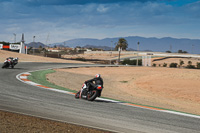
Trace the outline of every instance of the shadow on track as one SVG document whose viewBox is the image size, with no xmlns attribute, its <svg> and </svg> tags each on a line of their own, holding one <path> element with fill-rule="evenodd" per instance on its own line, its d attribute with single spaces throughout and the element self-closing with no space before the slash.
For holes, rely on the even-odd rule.
<svg viewBox="0 0 200 133">
<path fill-rule="evenodd" d="M 27 70 L 29 69 L 21 68 L 3 68 L 1 69 L 13 70 Z"/>
</svg>

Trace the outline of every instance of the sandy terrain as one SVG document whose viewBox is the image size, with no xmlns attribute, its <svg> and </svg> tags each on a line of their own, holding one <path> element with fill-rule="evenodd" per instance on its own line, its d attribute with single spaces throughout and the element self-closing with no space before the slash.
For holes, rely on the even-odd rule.
<svg viewBox="0 0 200 133">
<path fill-rule="evenodd" d="M 66 58 L 72 58 L 73 59 L 78 58 L 93 59 L 108 60 L 112 58 L 113 59 L 114 58 L 118 58 L 118 54 L 102 54 L 104 53 L 91 54 L 87 53 L 89 54 L 84 54 L 70 55 L 64 55 L 61 57 Z"/>
<path fill-rule="evenodd" d="M 5 59 L 9 57 L 14 57 L 14 58 L 18 57 L 19 58 L 19 62 L 48 62 L 63 63 L 86 63 L 84 62 L 70 60 L 58 59 L 48 57 L 44 57 L 32 55 L 19 54 L 19 53 L 8 51 L 4 50 L 0 50 L 0 62 L 4 62 Z"/>
<path fill-rule="evenodd" d="M 75 90 L 79 90 L 85 80 L 93 78 L 96 73 L 100 73 L 104 80 L 104 89 L 102 93 L 102 96 L 131 102 L 136 103 L 143 104 L 165 108 L 180 111 L 196 114 L 200 115 L 200 86 L 199 82 L 200 78 L 200 71 L 196 69 L 182 69 L 178 68 L 150 67 L 107 67 L 103 68 L 85 68 L 63 69 L 56 69 L 56 73 L 48 74 L 47 78 L 49 81 L 61 86 Z"/>
<path fill-rule="evenodd" d="M 157 64 L 158 67 L 160 63 L 160 66 L 163 66 L 164 63 L 166 63 L 168 68 L 170 64 L 173 63 L 178 63 L 176 64 L 180 65 L 180 60 L 181 60 L 185 63 L 181 66 L 184 67 L 188 65 L 188 61 L 191 61 L 193 66 L 194 64 L 196 67 L 197 62 L 199 62 L 200 64 L 200 58 L 170 58 L 166 59 L 158 61 L 153 61 L 152 64 L 154 63 Z M 153 60 L 156 58 L 152 59 L 154 58 L 151 59 Z"/>
</svg>

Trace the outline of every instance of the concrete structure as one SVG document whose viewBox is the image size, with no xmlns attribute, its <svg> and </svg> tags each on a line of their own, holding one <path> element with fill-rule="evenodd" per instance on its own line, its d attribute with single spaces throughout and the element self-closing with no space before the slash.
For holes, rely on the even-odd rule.
<svg viewBox="0 0 200 133">
<path fill-rule="evenodd" d="M 25 54 L 26 53 L 25 50 L 25 46 L 24 41 L 25 43 L 24 38 L 24 34 L 22 34 L 22 39 L 20 45 L 21 45 L 20 48 L 19 53 L 21 53 Z"/>
</svg>

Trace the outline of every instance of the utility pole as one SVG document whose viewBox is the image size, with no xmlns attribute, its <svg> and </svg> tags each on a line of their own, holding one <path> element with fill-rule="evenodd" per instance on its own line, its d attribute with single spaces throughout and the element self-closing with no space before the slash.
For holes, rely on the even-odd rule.
<svg viewBox="0 0 200 133">
<path fill-rule="evenodd" d="M 35 55 L 35 36 L 33 36 L 33 55 Z"/>
<path fill-rule="evenodd" d="M 35 42 L 35 37 L 37 36 L 33 36 L 33 42 Z"/>
<path fill-rule="evenodd" d="M 112 45 L 113 41 L 111 41 L 111 46 L 110 59 L 110 66 L 112 63 L 112 58 L 111 60 L 112 56 Z"/>
<path fill-rule="evenodd" d="M 121 47 L 119 47 L 119 53 L 118 62 L 118 66 L 120 63 L 120 59 Z"/>
<path fill-rule="evenodd" d="M 136 64 L 138 67 L 138 56 L 139 52 L 138 54 L 139 50 L 139 46 L 140 42 L 136 43 L 138 44 L 137 51 L 137 64 Z"/>
<path fill-rule="evenodd" d="M 49 47 L 48 43 L 49 39 L 49 32 L 46 39 L 46 47 L 48 44 L 48 49 Z"/>
<path fill-rule="evenodd" d="M 113 41 L 111 41 L 111 53 L 112 51 L 112 45 Z"/>
<path fill-rule="evenodd" d="M 14 43 L 16 43 L 16 35 L 17 34 L 13 33 L 14 37 Z"/>
</svg>

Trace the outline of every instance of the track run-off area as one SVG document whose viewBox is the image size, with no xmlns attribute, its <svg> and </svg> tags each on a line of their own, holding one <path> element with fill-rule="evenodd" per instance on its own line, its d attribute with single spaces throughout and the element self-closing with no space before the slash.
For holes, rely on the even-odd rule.
<svg viewBox="0 0 200 133">
<path fill-rule="evenodd" d="M 83 66 L 83 64 L 52 63 L 30 63 L 21 63 L 16 66 L 15 69 L 0 69 L 0 82 L 1 86 L 0 93 L 0 110 L 20 113 L 38 117 L 70 123 L 116 132 L 151 132 L 153 133 L 158 132 L 171 133 L 175 132 L 188 133 L 188 132 L 199 133 L 200 131 L 200 116 L 183 113 L 167 110 L 139 105 L 126 102 L 122 102 L 115 100 L 111 100 L 104 98 L 99 98 L 93 102 L 91 102 L 84 100 L 79 100 L 75 99 L 72 92 L 64 91 L 52 88 L 47 87 L 33 82 L 28 80 L 27 77 L 31 72 L 39 70 L 44 70 L 53 68 L 57 68 L 76 67 Z"/>
</svg>

